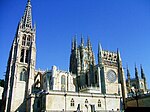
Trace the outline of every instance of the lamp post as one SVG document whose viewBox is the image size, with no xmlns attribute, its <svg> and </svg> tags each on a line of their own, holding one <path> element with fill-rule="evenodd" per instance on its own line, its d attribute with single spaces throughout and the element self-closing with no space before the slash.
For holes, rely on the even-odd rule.
<svg viewBox="0 0 150 112">
<path fill-rule="evenodd" d="M 136 100 L 136 107 L 139 107 L 138 99 L 139 97 L 139 93 L 138 95 L 139 90 L 137 89 L 135 89 L 135 92 L 132 97 Z"/>
<path fill-rule="evenodd" d="M 137 107 L 139 107 L 138 100 L 138 89 L 136 89 L 135 94 L 136 92 L 135 97 L 137 105 Z"/>
</svg>

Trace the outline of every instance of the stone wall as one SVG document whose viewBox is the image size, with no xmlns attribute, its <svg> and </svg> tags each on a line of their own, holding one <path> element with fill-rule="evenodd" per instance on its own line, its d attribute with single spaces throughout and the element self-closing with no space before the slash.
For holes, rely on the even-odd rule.
<svg viewBox="0 0 150 112">
<path fill-rule="evenodd" d="M 94 106 L 96 111 L 107 110 L 115 110 L 120 109 L 120 96 L 114 95 L 108 95 L 87 93 L 68 92 L 53 91 L 49 91 L 49 94 L 45 95 L 47 96 L 42 98 L 45 98 L 45 110 L 48 111 L 76 111 L 79 105 L 80 105 L 80 110 L 84 112 L 91 112 L 91 108 L 93 104 Z M 75 106 L 71 106 L 71 102 L 73 99 L 74 105 Z M 97 102 L 101 101 L 100 102 L 100 103 Z M 100 104 L 99 106 L 97 105 Z"/>
</svg>

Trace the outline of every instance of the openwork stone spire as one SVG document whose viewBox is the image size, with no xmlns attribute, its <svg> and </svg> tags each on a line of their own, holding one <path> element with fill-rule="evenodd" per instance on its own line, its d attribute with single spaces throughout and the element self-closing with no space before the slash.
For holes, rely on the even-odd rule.
<svg viewBox="0 0 150 112">
<path fill-rule="evenodd" d="M 138 81 L 139 80 L 138 71 L 135 63 L 135 77 Z"/>
<path fill-rule="evenodd" d="M 32 13 L 31 9 L 32 5 L 31 7 L 31 1 L 29 0 L 27 2 L 26 8 L 24 13 L 24 17 L 23 15 L 21 22 L 22 26 L 22 28 L 28 28 L 32 29 Z"/>
<path fill-rule="evenodd" d="M 127 77 L 128 81 L 127 79 L 128 83 L 128 87 L 130 87 L 130 74 L 128 66 L 127 67 Z"/>
<path fill-rule="evenodd" d="M 141 78 L 145 79 L 145 76 L 144 71 L 142 65 L 140 65 L 141 71 Z"/>
<path fill-rule="evenodd" d="M 102 47 L 100 43 L 98 45 L 98 63 L 101 64 L 102 62 Z"/>
</svg>

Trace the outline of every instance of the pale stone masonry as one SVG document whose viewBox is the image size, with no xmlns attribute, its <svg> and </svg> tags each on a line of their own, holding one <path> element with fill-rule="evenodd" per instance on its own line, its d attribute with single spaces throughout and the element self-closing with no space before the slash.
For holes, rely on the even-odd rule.
<svg viewBox="0 0 150 112">
<path fill-rule="evenodd" d="M 7 65 L 7 69 L 6 73 L 4 89 L 3 96 L 3 103 L 2 110 L 5 112 L 13 112 L 17 111 L 22 112 L 39 112 L 44 111 L 53 112 L 57 111 L 58 112 L 62 111 L 69 112 L 79 111 L 84 112 L 107 111 L 112 110 L 120 110 L 125 108 L 126 106 L 127 91 L 123 67 L 121 57 L 119 51 L 114 52 L 103 50 L 100 44 L 98 44 L 98 64 L 95 63 L 95 58 L 94 53 L 92 49 L 92 45 L 88 37 L 86 45 L 84 42 L 83 35 L 81 38 L 81 42 L 78 46 L 76 36 L 75 36 L 72 42 L 69 71 L 59 70 L 56 66 L 52 66 L 50 70 L 43 71 L 35 69 L 36 61 L 36 29 L 32 22 L 31 2 L 32 1 L 28 0 L 24 14 L 19 23 L 18 26 L 15 37 L 12 44 Z M 142 74 L 143 80 L 141 80 L 144 85 L 146 82 L 145 76 L 146 75 Z M 145 86 L 141 86 L 144 88 Z"/>
<path fill-rule="evenodd" d="M 35 70 L 36 58 L 36 37 L 36 31 L 35 27 L 32 27 L 32 20 L 31 5 L 30 0 L 28 0 L 24 14 L 19 23 L 18 26 L 14 40 L 12 44 L 11 49 L 9 56 L 7 67 L 6 75 L 5 80 L 5 84 L 3 96 L 3 107 L 4 111 L 8 111 L 7 112 L 19 110 L 20 111 L 24 111 L 26 110 L 25 105 L 27 105 L 30 103 L 27 101 L 26 100 L 28 97 L 32 92 L 32 86 L 34 83 Z"/>
<path fill-rule="evenodd" d="M 0 100 L 2 100 L 2 96 L 3 90 L 5 88 L 1 87 L 0 88 Z"/>
</svg>

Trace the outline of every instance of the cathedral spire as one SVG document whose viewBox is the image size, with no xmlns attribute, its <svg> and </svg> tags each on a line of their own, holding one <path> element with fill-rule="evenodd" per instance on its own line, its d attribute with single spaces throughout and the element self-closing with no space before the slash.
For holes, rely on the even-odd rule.
<svg viewBox="0 0 150 112">
<path fill-rule="evenodd" d="M 74 38 L 74 49 L 77 49 L 77 33 Z"/>
<path fill-rule="evenodd" d="M 20 108 L 26 99 L 27 98 L 29 98 L 29 96 L 32 92 L 33 90 L 32 86 L 34 82 L 35 69 L 36 59 L 36 42 L 35 44 L 36 36 L 35 28 L 36 27 L 32 28 L 32 21 L 31 6 L 31 2 L 32 1 L 28 0 L 27 3 L 24 14 L 17 28 L 17 31 L 15 37 L 13 41 L 12 47 L 10 51 L 10 56 L 8 60 L 7 68 L 6 73 L 6 80 L 5 78 L 6 84 L 4 88 L 3 103 L 3 110 L 6 112 L 18 111 L 22 111 L 22 108 Z M 28 109 L 28 108 L 30 101 L 26 101 L 25 105 L 22 107 Z M 21 96 L 16 93 L 15 95 L 14 93 L 19 90 L 19 94 L 21 94 Z M 17 73 L 16 75 L 16 71 L 18 71 Z"/>
<path fill-rule="evenodd" d="M 138 81 L 139 78 L 138 73 L 138 71 L 135 63 L 135 77 Z"/>
<path fill-rule="evenodd" d="M 81 45 L 83 48 L 84 45 L 84 41 L 82 33 L 81 35 Z"/>
<path fill-rule="evenodd" d="M 76 42 L 77 35 L 75 35 L 72 39 L 72 50 L 76 50 L 77 46 L 77 40 Z"/>
<path fill-rule="evenodd" d="M 102 48 L 100 42 L 98 45 L 98 62 L 99 64 L 102 63 Z"/>
<path fill-rule="evenodd" d="M 121 61 L 121 58 L 119 49 L 117 49 L 117 51 L 118 61 Z"/>
<path fill-rule="evenodd" d="M 130 88 L 130 74 L 129 69 L 127 64 L 127 73 L 128 85 Z"/>
<path fill-rule="evenodd" d="M 102 53 L 102 47 L 100 43 L 98 45 L 98 53 Z"/>
<path fill-rule="evenodd" d="M 142 69 L 142 65 L 140 65 L 141 71 L 141 77 L 144 81 L 144 86 L 146 91 L 147 89 L 147 84 L 146 79 L 143 68 Z"/>
<path fill-rule="evenodd" d="M 87 44 L 88 48 L 91 48 L 91 44 L 89 36 L 88 36 L 87 40 Z"/>
<path fill-rule="evenodd" d="M 32 15 L 31 6 L 32 8 L 31 4 L 31 0 L 28 0 L 27 3 L 24 14 L 21 20 L 22 28 L 28 28 L 32 29 Z"/>
<path fill-rule="evenodd" d="M 144 71 L 142 67 L 142 65 L 140 65 L 141 71 L 141 78 L 144 79 L 145 77 Z"/>
<path fill-rule="evenodd" d="M 130 78 L 130 74 L 128 66 L 127 67 L 127 76 L 129 80 Z"/>
<path fill-rule="evenodd" d="M 74 42 L 74 37 L 72 40 L 72 49 L 70 50 L 74 50 L 74 45 L 75 47 Z"/>
</svg>

